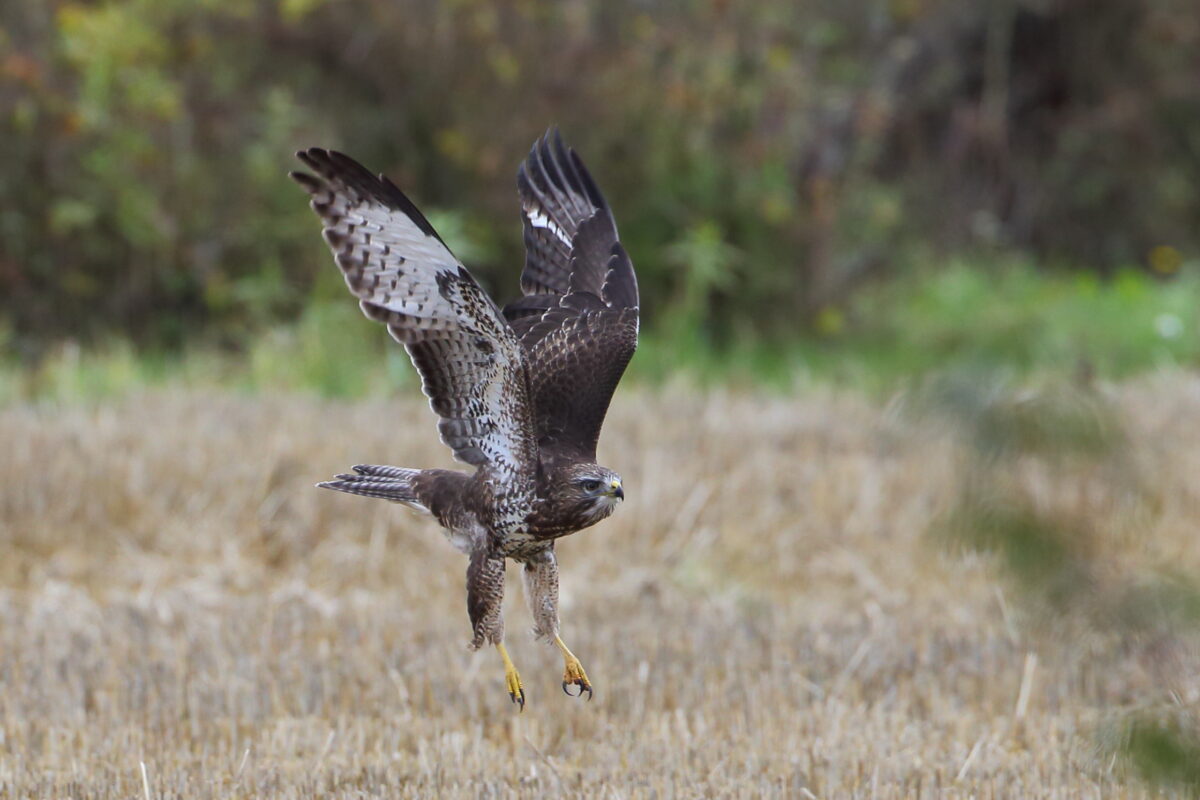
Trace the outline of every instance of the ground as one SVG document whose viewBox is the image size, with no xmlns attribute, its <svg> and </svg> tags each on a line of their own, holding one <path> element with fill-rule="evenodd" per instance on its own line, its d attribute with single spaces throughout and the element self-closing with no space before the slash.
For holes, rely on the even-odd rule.
<svg viewBox="0 0 1200 800">
<path fill-rule="evenodd" d="M 596 686 L 592 703 L 563 696 L 558 651 L 533 640 L 516 570 L 509 569 L 508 643 L 529 697 L 523 715 L 509 702 L 495 650 L 469 653 L 463 561 L 430 522 L 392 504 L 316 490 L 312 484 L 355 463 L 450 465 L 420 397 L 344 403 L 289 396 L 161 390 L 102 404 L 12 405 L 0 411 L 0 673 L 0 797 L 821 797 L 1148 797 L 1103 747 L 1105 725 L 1120 710 L 1157 699 L 1155 680 L 1135 649 L 1100 641 L 1058 642 L 1032 633 L 1019 593 L 986 557 L 948 553 L 927 532 L 956 494 L 957 462 L 945 441 L 886 402 L 817 390 L 768 396 L 668 387 L 620 391 L 601 443 L 601 460 L 623 475 L 628 499 L 611 520 L 561 542 L 563 634 Z M 1200 379 L 1169 374 L 1109 388 L 1151 473 L 1171 490 L 1134 553 L 1195 567 L 1200 503 L 1185 476 L 1200 474 Z"/>
</svg>

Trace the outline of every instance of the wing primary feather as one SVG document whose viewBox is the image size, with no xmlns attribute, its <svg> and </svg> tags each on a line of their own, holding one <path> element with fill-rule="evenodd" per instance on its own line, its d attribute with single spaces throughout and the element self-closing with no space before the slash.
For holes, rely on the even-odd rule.
<svg viewBox="0 0 1200 800">
<path fill-rule="evenodd" d="M 378 179 L 387 189 L 392 201 L 413 220 L 424 233 L 435 238 L 445 246 L 445 243 L 437 232 L 418 208 L 391 180 L 381 174 Z"/>
<path fill-rule="evenodd" d="M 541 144 L 542 156 L 541 161 L 551 187 L 559 189 L 556 196 L 562 204 L 565 212 L 574 218 L 588 219 L 594 213 L 594 209 L 580 206 L 576 199 L 575 188 L 563 168 L 562 159 L 564 148 L 559 132 L 555 129 L 543 138 Z"/>
<path fill-rule="evenodd" d="M 565 216 L 567 212 L 561 200 L 554 191 L 554 183 L 546 167 L 541 148 L 536 147 L 531 151 L 529 162 L 532 181 L 536 190 L 535 195 L 539 205 L 543 208 L 558 227 L 562 227 L 558 220 Z"/>
<path fill-rule="evenodd" d="M 574 163 L 578 158 L 572 158 L 573 152 L 566 147 L 557 128 L 553 132 L 553 145 L 549 147 L 555 167 L 562 179 L 562 186 L 569 190 L 567 194 L 574 206 L 575 213 L 582 217 L 588 218 L 600 210 L 606 210 L 606 205 L 601 197 L 599 203 L 587 189 L 587 186 L 576 169 Z M 581 202 L 587 200 L 587 205 Z"/>
<path fill-rule="evenodd" d="M 599 209 L 608 210 L 609 206 L 582 160 L 574 150 L 569 150 L 570 161 L 579 178 L 580 185 L 592 203 Z"/>
<path fill-rule="evenodd" d="M 296 152 L 297 157 L 326 180 L 337 180 L 355 193 L 357 200 L 375 200 L 407 215 L 423 234 L 434 238 L 445 247 L 444 241 L 415 204 L 386 176 L 374 174 L 352 158 L 340 152 L 315 147 Z M 319 181 L 304 173 L 294 172 L 290 175 L 312 194 L 322 189 Z"/>
<path fill-rule="evenodd" d="M 311 194 L 313 194 L 321 190 L 321 182 L 308 173 L 297 171 L 290 171 L 288 174 L 291 179 L 295 181 Z"/>
</svg>

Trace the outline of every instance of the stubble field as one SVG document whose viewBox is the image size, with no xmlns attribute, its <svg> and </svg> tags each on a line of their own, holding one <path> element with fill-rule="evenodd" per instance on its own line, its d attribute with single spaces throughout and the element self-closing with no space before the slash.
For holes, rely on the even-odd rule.
<svg viewBox="0 0 1200 800">
<path fill-rule="evenodd" d="M 561 542 L 563 636 L 587 668 L 596 690 L 592 703 L 563 696 L 558 651 L 533 641 L 517 573 L 510 565 L 506 613 L 509 648 L 527 687 L 528 707 L 519 715 L 506 694 L 495 650 L 470 653 L 463 583 L 465 563 L 432 523 L 392 504 L 315 490 L 311 484 L 356 463 L 449 466 L 421 397 L 341 403 L 310 399 L 164 390 L 104 404 L 9 406 L 0 416 L 0 797 L 313 797 L 1149 797 L 1103 746 L 1104 726 L 1122 710 L 1172 697 L 1194 705 L 1187 688 L 1167 687 L 1145 649 L 1103 636 L 1038 636 L 1018 592 L 986 557 L 946 553 L 926 533 L 957 495 L 959 463 L 950 444 L 888 405 L 821 391 L 790 397 L 674 389 L 619 391 L 601 442 L 601 462 L 623 474 L 628 499 L 611 520 Z M 1109 389 L 1156 498 L 1139 535 L 1121 541 L 1116 551 L 1123 562 L 1198 568 L 1200 380 L 1174 374 Z"/>
</svg>

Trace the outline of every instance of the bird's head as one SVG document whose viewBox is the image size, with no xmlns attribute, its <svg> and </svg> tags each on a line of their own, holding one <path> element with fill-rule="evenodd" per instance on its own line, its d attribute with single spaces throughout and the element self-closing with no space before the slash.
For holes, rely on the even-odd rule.
<svg viewBox="0 0 1200 800">
<path fill-rule="evenodd" d="M 568 472 L 563 490 L 563 498 L 588 525 L 593 524 L 610 515 L 624 498 L 624 490 L 620 476 L 612 470 L 592 464 L 577 465 Z"/>
</svg>

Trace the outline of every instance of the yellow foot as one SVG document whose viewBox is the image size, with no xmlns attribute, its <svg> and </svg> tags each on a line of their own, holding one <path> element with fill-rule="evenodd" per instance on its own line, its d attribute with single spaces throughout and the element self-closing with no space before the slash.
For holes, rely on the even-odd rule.
<svg viewBox="0 0 1200 800">
<path fill-rule="evenodd" d="M 506 687 L 513 703 L 518 704 L 522 712 L 525 704 L 525 696 L 519 675 L 507 652 L 503 643 L 498 643 L 497 647 L 504 662 Z"/>
<path fill-rule="evenodd" d="M 562 652 L 564 657 L 564 675 L 562 685 L 563 690 L 568 696 L 582 696 L 586 691 L 589 701 L 593 698 L 593 690 L 585 671 L 579 659 L 571 652 L 560 638 L 556 636 L 555 642 Z M 579 690 L 577 695 L 570 691 L 570 686 L 578 686 Z"/>
</svg>

